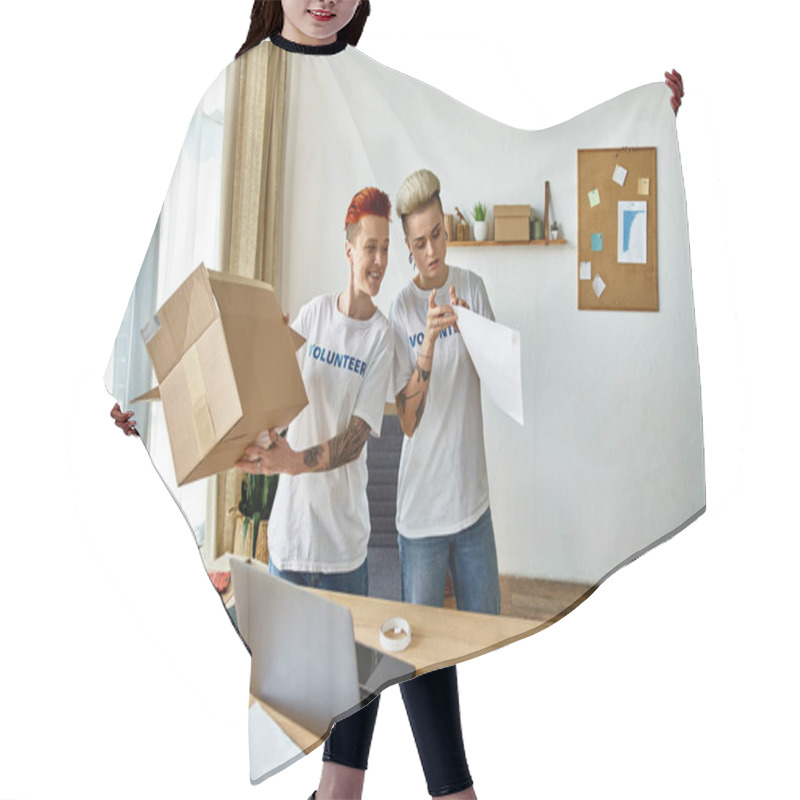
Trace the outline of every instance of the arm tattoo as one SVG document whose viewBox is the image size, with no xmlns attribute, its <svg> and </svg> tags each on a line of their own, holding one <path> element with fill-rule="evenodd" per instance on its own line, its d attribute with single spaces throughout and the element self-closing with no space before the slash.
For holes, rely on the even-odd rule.
<svg viewBox="0 0 800 800">
<path fill-rule="evenodd" d="M 359 456 L 369 434 L 371 427 L 362 419 L 353 415 L 345 431 L 328 441 L 329 457 L 327 469 L 333 469 L 353 461 Z"/>
<path fill-rule="evenodd" d="M 415 419 L 412 431 L 416 431 L 421 421 L 425 406 L 428 389 L 428 382 L 432 371 L 423 369 L 417 360 L 415 364 L 412 378 L 416 374 L 418 390 L 410 393 L 403 391 L 398 394 L 396 398 L 396 403 L 402 416 L 405 416 L 407 411 L 407 402 L 412 399 L 419 396 L 420 400 L 418 405 L 414 412 Z"/>
<path fill-rule="evenodd" d="M 321 457 L 323 452 L 323 448 L 320 444 L 307 449 L 303 454 L 303 461 L 306 466 L 312 469 L 318 466 Z"/>
<path fill-rule="evenodd" d="M 415 421 L 413 430 L 416 431 L 420 424 L 423 414 L 426 402 L 427 392 L 423 392 L 422 395 L 423 395 L 415 413 Z"/>
<path fill-rule="evenodd" d="M 396 402 L 400 407 L 402 415 L 406 413 L 406 405 L 407 401 L 412 399 L 420 395 L 425 395 L 425 390 L 420 390 L 409 394 L 402 392 L 396 397 Z"/>
<path fill-rule="evenodd" d="M 430 370 L 424 370 L 417 361 L 415 365 L 414 371 L 418 376 L 421 382 L 428 382 L 430 375 Z"/>
</svg>

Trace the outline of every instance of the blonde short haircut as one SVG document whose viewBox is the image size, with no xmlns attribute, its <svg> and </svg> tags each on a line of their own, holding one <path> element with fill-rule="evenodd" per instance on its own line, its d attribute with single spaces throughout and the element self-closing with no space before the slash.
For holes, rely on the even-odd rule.
<svg viewBox="0 0 800 800">
<path fill-rule="evenodd" d="M 434 173 L 426 169 L 419 169 L 405 179 L 398 192 L 395 204 L 396 211 L 402 222 L 404 232 L 406 232 L 406 217 L 425 209 L 434 202 L 437 202 L 443 214 L 443 209 L 440 197 L 440 181 Z"/>
</svg>

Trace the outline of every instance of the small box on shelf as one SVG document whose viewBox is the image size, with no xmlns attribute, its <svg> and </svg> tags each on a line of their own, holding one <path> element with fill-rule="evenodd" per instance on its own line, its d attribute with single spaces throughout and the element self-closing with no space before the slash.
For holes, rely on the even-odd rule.
<svg viewBox="0 0 800 800">
<path fill-rule="evenodd" d="M 494 217 L 495 242 L 525 242 L 530 241 L 530 223 L 531 209 L 530 205 L 494 205 Z"/>
</svg>

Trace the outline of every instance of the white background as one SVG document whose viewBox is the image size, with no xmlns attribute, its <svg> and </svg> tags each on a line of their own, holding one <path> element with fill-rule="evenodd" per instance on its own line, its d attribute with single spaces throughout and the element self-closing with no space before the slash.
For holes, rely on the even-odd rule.
<svg viewBox="0 0 800 800">
<path fill-rule="evenodd" d="M 465 736 L 479 797 L 786 798 L 797 794 L 796 675 L 797 469 L 797 190 L 794 92 L 789 80 L 792 28 L 779 3 L 728 4 L 715 13 L 700 4 L 461 2 L 377 1 L 361 49 L 504 121 L 535 129 L 555 124 L 677 66 L 688 90 L 678 123 L 689 213 L 706 437 L 708 512 L 678 537 L 616 574 L 574 613 L 543 633 L 459 668 Z M 246 728 L 248 661 L 205 576 L 190 533 L 139 444 L 118 434 L 109 421 L 102 373 L 195 104 L 245 36 L 250 3 L 244 0 L 114 3 L 41 1 L 2 11 L 2 212 L 5 314 L 2 319 L 4 460 L 0 656 L 0 798 L 145 797 L 306 798 L 316 784 L 320 757 L 316 753 L 254 790 L 248 783 Z M 379 720 L 364 798 L 425 797 L 424 783 L 396 689 L 387 693 Z M 336 149 L 320 130 L 319 146 Z"/>
</svg>

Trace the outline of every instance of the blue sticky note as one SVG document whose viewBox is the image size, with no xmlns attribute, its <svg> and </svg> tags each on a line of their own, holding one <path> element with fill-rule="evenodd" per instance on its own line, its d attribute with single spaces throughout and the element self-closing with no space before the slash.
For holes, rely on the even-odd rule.
<svg viewBox="0 0 800 800">
<path fill-rule="evenodd" d="M 602 233 L 592 233 L 591 236 L 591 247 L 592 251 L 603 251 L 603 240 Z"/>
</svg>

